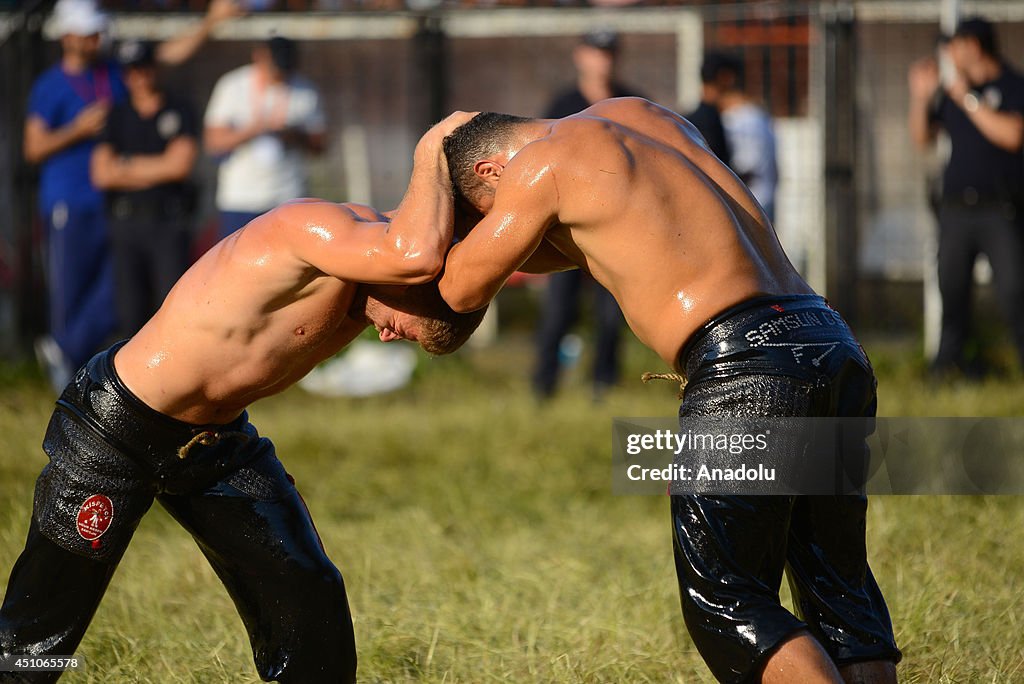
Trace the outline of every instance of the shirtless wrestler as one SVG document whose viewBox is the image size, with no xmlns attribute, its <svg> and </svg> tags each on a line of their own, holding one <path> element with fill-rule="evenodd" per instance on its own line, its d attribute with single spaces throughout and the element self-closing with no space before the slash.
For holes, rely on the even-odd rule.
<svg viewBox="0 0 1024 684">
<path fill-rule="evenodd" d="M 444 141 L 458 206 L 481 219 L 449 253 L 439 288 L 456 311 L 471 311 L 486 304 L 516 269 L 543 272 L 578 267 L 586 270 L 615 296 L 636 336 L 687 379 L 680 416 L 735 416 L 874 415 L 875 383 L 870 364 L 846 324 L 799 276 L 785 255 L 766 216 L 742 183 L 711 153 L 695 128 L 674 113 L 637 97 L 606 100 L 563 120 L 541 120 L 482 113 Z M 862 497 L 814 497 L 672 496 L 675 557 L 684 618 L 694 642 L 716 678 L 726 682 L 893 682 L 899 658 L 887 609 L 866 561 L 864 526 L 867 500 Z M 780 606 L 778 591 L 787 562 L 801 619 Z M 753 330 L 772 330 L 771 346 L 760 344 L 768 335 L 746 335 Z M 794 354 L 796 347 L 832 350 L 824 354 Z M 803 327 L 786 325 L 799 312 Z"/>
<path fill-rule="evenodd" d="M 269 442 L 248 421 L 245 407 L 255 400 L 282 391 L 373 324 L 383 341 L 406 338 L 439 355 L 452 351 L 466 340 L 482 316 L 454 314 L 441 300 L 434 281 L 452 237 L 451 201 L 432 201 L 423 188 L 449 184 L 440 141 L 469 115 L 458 114 L 435 126 L 419 143 L 408 193 L 392 219 L 367 207 L 303 200 L 275 208 L 217 244 L 179 280 L 156 315 L 132 338 L 91 359 L 63 392 L 45 435 L 44 448 L 50 460 L 36 484 L 34 511 L 25 549 L 14 567 L 0 614 L 0 655 L 73 655 L 139 520 L 156 498 L 195 539 L 232 597 L 248 632 L 259 674 L 265 680 L 305 683 L 355 682 L 356 659 L 352 625 L 342 577 L 325 554 L 308 512 Z M 55 681 L 59 672 L 0 674 L 16 681 Z"/>
</svg>

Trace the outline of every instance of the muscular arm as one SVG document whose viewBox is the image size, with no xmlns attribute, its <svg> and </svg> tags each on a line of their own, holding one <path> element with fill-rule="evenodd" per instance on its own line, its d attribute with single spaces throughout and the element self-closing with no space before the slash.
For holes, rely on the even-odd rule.
<svg viewBox="0 0 1024 684">
<path fill-rule="evenodd" d="M 152 155 L 134 155 L 126 159 L 118 155 L 110 143 L 102 143 L 95 148 L 91 160 L 90 175 L 94 185 L 103 190 L 141 190 L 165 183 L 175 182 L 185 180 L 190 174 L 197 155 L 197 146 L 194 138 L 182 136 L 173 140 L 162 154 Z"/>
<path fill-rule="evenodd" d="M 459 111 L 433 127 L 421 140 L 416 149 L 413 173 L 405 195 L 390 221 L 381 213 L 367 220 L 365 210 L 328 203 L 307 201 L 287 204 L 272 211 L 273 219 L 285 223 L 289 229 L 301 232 L 295 248 L 299 257 L 325 273 L 346 281 L 376 284 L 417 284 L 429 282 L 439 273 L 444 263 L 444 255 L 451 241 L 454 210 L 448 170 L 441 144 L 443 137 L 473 116 Z"/>
<path fill-rule="evenodd" d="M 449 252 L 439 287 L 443 298 L 457 312 L 467 312 L 482 308 L 494 297 L 511 274 L 523 266 L 541 244 L 546 232 L 556 220 L 558 212 L 558 194 L 551 167 L 538 161 L 546 146 L 533 142 L 531 153 L 521 151 L 506 168 L 500 180 L 492 209 L 467 237 Z M 553 256 L 545 250 L 538 259 L 537 266 L 546 257 Z"/>
</svg>

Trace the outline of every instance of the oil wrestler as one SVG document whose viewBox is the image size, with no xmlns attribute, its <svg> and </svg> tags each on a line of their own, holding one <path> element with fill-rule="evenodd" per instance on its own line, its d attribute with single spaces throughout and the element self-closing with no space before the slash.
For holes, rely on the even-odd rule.
<svg viewBox="0 0 1024 684">
<path fill-rule="evenodd" d="M 451 200 L 418 202 L 424 187 L 449 183 L 440 141 L 469 115 L 455 114 L 431 129 L 418 143 L 409 191 L 392 218 L 364 206 L 303 200 L 279 206 L 221 241 L 180 278 L 155 316 L 133 337 L 92 358 L 77 374 L 58 400 L 43 443 L 50 460 L 38 480 L 27 545 L 13 569 L 0 614 L 0 655 L 73 655 L 142 516 L 156 499 L 194 538 L 230 594 L 248 632 L 258 673 L 263 680 L 305 684 L 355 681 L 356 659 L 353 631 L 342 576 L 326 555 L 306 508 L 268 440 L 249 422 L 245 408 L 255 400 L 284 390 L 373 324 L 382 340 L 411 339 L 435 355 L 451 352 L 467 339 L 482 316 L 455 314 L 441 300 L 435 281 L 452 236 Z M 4 681 L 54 682 L 59 672 L 0 673 Z"/>
<path fill-rule="evenodd" d="M 613 293 L 635 335 L 687 380 L 679 417 L 871 416 L 876 408 L 875 381 L 870 363 L 845 322 L 801 278 L 786 257 L 763 210 L 742 183 L 710 151 L 694 127 L 674 113 L 638 97 L 603 100 L 576 115 L 552 121 L 482 113 L 444 141 L 457 205 L 480 220 L 449 253 L 440 283 L 441 296 L 458 312 L 485 306 L 515 270 L 546 272 L 580 267 Z M 683 614 L 690 635 L 714 676 L 722 682 L 896 682 L 895 664 L 900 660 L 886 604 L 868 566 L 865 547 L 866 497 L 672 496 L 674 550 Z M 778 591 L 787 563 L 799 617 L 780 605 Z M 794 314 L 818 324 L 790 327 L 782 318 Z M 829 349 L 824 355 L 792 354 L 795 346 Z M 776 330 L 770 346 L 748 331 Z"/>
</svg>

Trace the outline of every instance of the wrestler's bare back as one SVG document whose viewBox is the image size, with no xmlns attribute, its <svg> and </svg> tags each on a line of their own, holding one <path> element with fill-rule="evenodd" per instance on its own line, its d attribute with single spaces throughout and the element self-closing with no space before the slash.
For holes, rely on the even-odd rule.
<svg viewBox="0 0 1024 684">
<path fill-rule="evenodd" d="M 466 295 L 470 306 L 480 305 L 480 275 L 489 267 L 480 264 L 486 251 L 491 261 L 503 259 L 501 243 L 517 220 L 543 215 L 533 207 L 547 173 L 551 180 L 550 202 L 556 206 L 540 228 L 546 241 L 570 262 L 589 272 L 616 297 L 633 332 L 673 367 L 681 347 L 702 324 L 730 306 L 754 295 L 813 292 L 791 265 L 765 215 L 742 183 L 707 149 L 693 126 L 668 110 L 636 97 L 603 101 L 569 118 L 534 122 L 536 138 L 516 153 L 504 169 L 490 213 L 449 256 L 440 290 L 455 310 L 463 310 L 459 295 Z"/>
<path fill-rule="evenodd" d="M 299 256 L 303 248 L 314 249 L 324 238 L 314 223 L 283 219 L 281 210 L 263 215 L 213 247 L 181 277 L 155 316 L 115 355 L 115 367 L 130 390 L 152 408 L 177 419 L 197 424 L 229 422 L 252 401 L 278 392 L 297 381 L 322 360 L 334 354 L 367 327 L 365 319 L 354 320 L 347 315 L 359 284 L 325 274 Z M 382 222 L 383 216 L 368 208 L 355 205 L 330 205 L 339 211 L 339 220 Z"/>
</svg>

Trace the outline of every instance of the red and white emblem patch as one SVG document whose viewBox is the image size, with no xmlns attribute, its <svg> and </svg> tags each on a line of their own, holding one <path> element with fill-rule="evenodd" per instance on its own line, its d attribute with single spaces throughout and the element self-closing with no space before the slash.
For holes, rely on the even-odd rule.
<svg viewBox="0 0 1024 684">
<path fill-rule="evenodd" d="M 114 512 L 111 500 L 106 495 L 96 494 L 87 498 L 79 508 L 77 516 L 77 529 L 80 536 L 89 541 L 94 541 L 104 534 L 111 524 Z"/>
</svg>

